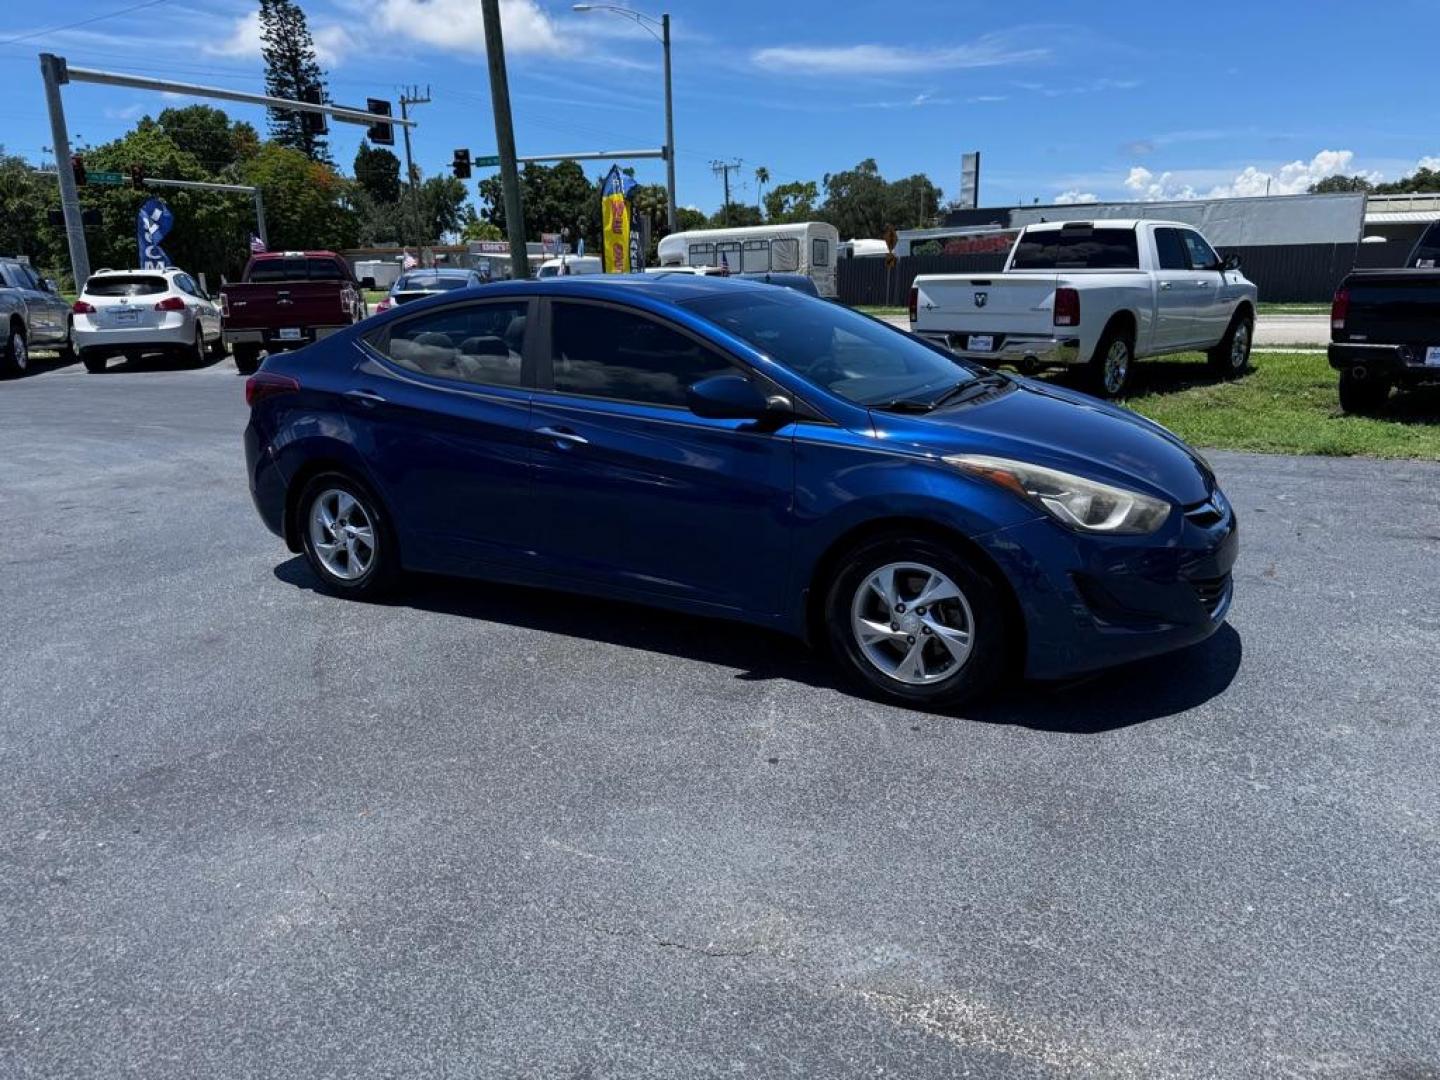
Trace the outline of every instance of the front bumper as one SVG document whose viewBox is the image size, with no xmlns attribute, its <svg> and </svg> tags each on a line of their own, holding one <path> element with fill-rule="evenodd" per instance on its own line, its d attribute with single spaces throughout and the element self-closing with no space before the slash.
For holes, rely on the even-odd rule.
<svg viewBox="0 0 1440 1080">
<path fill-rule="evenodd" d="M 1232 571 L 1238 552 L 1238 532 L 1234 512 L 1222 502 L 1178 510 L 1179 523 L 1168 523 L 1159 536 L 1100 538 L 1077 533 L 1045 518 L 990 534 L 979 540 L 1011 582 L 1020 605 L 1026 632 L 1025 675 L 1037 679 L 1059 679 L 1187 647 L 1209 638 L 1226 619 L 1233 599 Z"/>
<path fill-rule="evenodd" d="M 1386 344 L 1333 342 L 1328 346 L 1327 354 L 1330 366 L 1339 371 L 1351 371 L 1360 367 L 1368 378 L 1382 378 L 1394 384 L 1411 384 L 1427 382 L 1440 382 L 1440 365 L 1426 365 L 1425 360 L 1427 346 L 1423 344 Z"/>
<path fill-rule="evenodd" d="M 942 346 L 962 357 L 990 366 L 1008 365 L 1027 370 L 1049 367 L 1071 366 L 1083 362 L 1079 338 L 1071 337 L 1060 338 L 1019 335 L 990 334 L 996 343 L 994 348 L 988 352 L 968 349 L 968 341 L 972 334 L 922 330 L 913 332 L 920 337 Z"/>
</svg>

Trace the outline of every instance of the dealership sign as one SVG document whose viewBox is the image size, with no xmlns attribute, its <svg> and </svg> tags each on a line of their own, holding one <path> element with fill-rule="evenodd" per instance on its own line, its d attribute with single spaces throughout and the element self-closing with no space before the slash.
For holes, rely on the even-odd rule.
<svg viewBox="0 0 1440 1080">
<path fill-rule="evenodd" d="M 161 245 L 161 241 L 169 234 L 173 225 L 173 215 L 162 199 L 150 198 L 140 209 L 137 220 L 137 242 L 140 254 L 139 263 L 141 269 L 164 269 L 174 265 Z"/>
</svg>

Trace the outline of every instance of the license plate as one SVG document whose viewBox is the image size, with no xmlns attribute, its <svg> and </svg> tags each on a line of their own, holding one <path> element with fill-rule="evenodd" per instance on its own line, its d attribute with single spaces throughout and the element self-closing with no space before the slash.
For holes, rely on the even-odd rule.
<svg viewBox="0 0 1440 1080">
<path fill-rule="evenodd" d="M 968 340 L 968 349 L 972 351 L 980 351 L 987 352 L 993 350 L 993 335 L 969 335 Z"/>
<path fill-rule="evenodd" d="M 1426 348 L 1425 361 L 1425 366 L 1440 366 L 1440 346 L 1430 346 Z"/>
<path fill-rule="evenodd" d="M 302 331 L 298 328 L 284 328 L 279 330 L 278 336 L 280 340 L 300 340 L 302 336 Z"/>
<path fill-rule="evenodd" d="M 136 310 L 121 309 L 114 312 L 113 315 L 114 321 L 118 324 L 129 324 L 138 322 L 139 312 Z"/>
</svg>

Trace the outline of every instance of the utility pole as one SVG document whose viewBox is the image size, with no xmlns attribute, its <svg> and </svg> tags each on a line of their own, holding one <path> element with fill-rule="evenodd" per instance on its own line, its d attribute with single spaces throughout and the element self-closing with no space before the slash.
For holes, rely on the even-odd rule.
<svg viewBox="0 0 1440 1080">
<path fill-rule="evenodd" d="M 667 198 L 667 231 L 671 233 L 678 231 L 677 218 L 675 172 L 675 151 L 673 125 L 673 111 L 671 62 L 670 14 L 664 13 L 661 20 L 664 63 L 666 130 Z"/>
<path fill-rule="evenodd" d="M 500 163 L 504 202 L 511 252 L 511 277 L 521 281 L 529 277 L 526 237 L 503 44 L 499 0 L 481 0 L 496 136 L 496 145 Z"/>
<path fill-rule="evenodd" d="M 60 86 L 69 81 L 65 60 L 52 54 L 44 53 L 39 57 L 49 115 L 64 220 L 73 276 L 77 292 L 82 289 L 90 274 L 87 248 L 77 188 L 71 165 L 71 153 L 67 126 L 64 115 Z"/>
<path fill-rule="evenodd" d="M 415 198 L 416 194 L 415 171 L 413 163 L 410 127 L 406 124 L 402 129 L 404 138 L 407 190 L 406 209 L 402 216 L 402 225 L 406 242 L 413 238 L 417 246 L 422 242 L 412 227 L 415 217 Z M 408 120 L 408 107 L 412 105 L 427 104 L 431 101 L 429 85 L 422 96 L 417 85 L 402 90 L 399 100 L 402 120 Z"/>
<path fill-rule="evenodd" d="M 722 177 L 724 188 L 724 201 L 723 214 L 725 225 L 729 225 L 731 221 L 730 214 L 730 203 L 729 174 L 733 171 L 738 172 L 742 165 L 741 159 L 728 163 L 715 160 L 711 162 L 712 173 Z"/>
</svg>

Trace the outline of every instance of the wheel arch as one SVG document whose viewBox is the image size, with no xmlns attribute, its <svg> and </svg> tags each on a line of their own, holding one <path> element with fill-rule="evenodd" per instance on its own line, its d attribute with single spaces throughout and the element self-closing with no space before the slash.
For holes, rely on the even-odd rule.
<svg viewBox="0 0 1440 1080">
<path fill-rule="evenodd" d="M 309 456 L 297 469 L 286 485 L 282 520 L 283 538 L 289 550 L 298 554 L 302 549 L 298 505 L 300 497 L 309 483 L 317 476 L 329 473 L 341 475 L 362 486 L 380 506 L 386 517 L 387 524 L 394 522 L 394 515 L 390 504 L 366 469 L 355 461 L 332 451 Z M 398 531 L 392 525 L 389 529 L 390 539 L 399 547 Z"/>
<path fill-rule="evenodd" d="M 954 549 L 968 562 L 994 584 L 1005 605 L 1010 639 L 1007 643 L 1011 664 L 1023 663 L 1027 645 L 1025 624 L 1022 609 L 1012 583 L 999 566 L 982 547 L 961 531 L 927 518 L 914 516 L 892 516 L 873 519 L 857 524 L 835 538 L 816 561 L 804 593 L 803 625 L 806 642 L 813 643 L 823 640 L 824 603 L 829 584 L 846 556 L 862 546 L 889 538 L 920 538 Z"/>
</svg>

